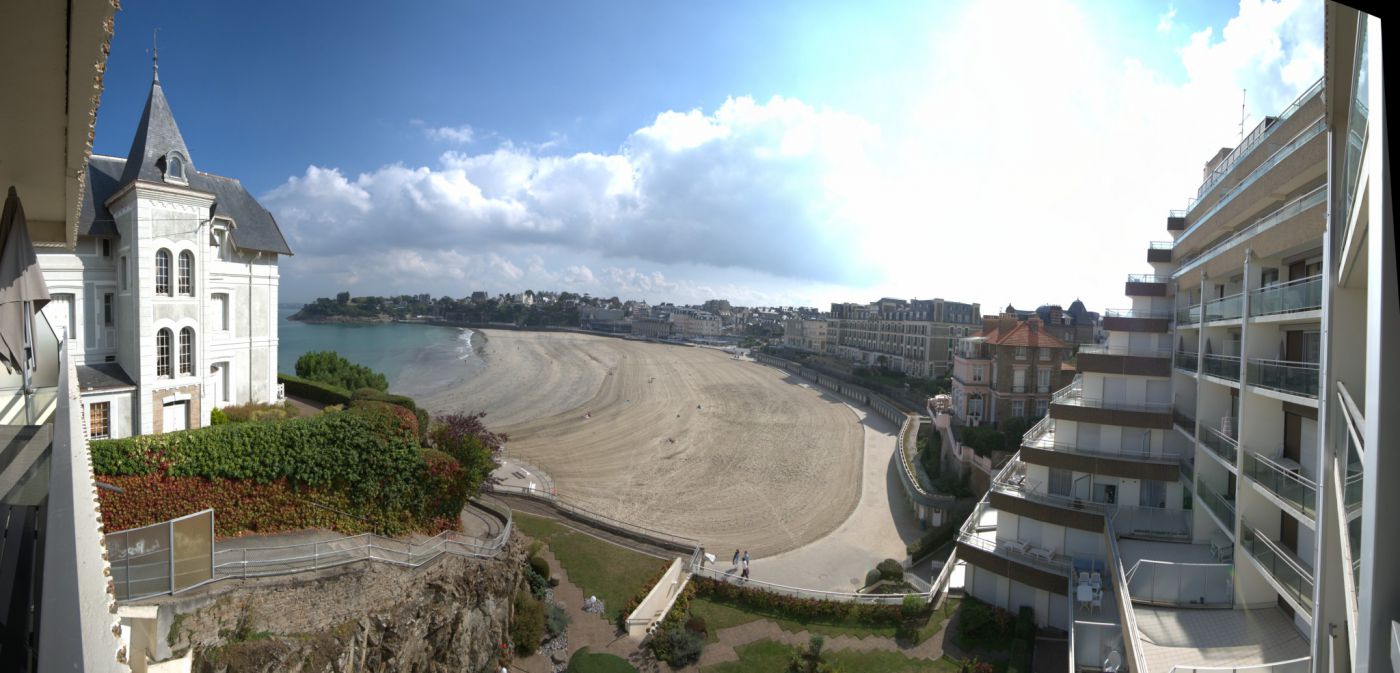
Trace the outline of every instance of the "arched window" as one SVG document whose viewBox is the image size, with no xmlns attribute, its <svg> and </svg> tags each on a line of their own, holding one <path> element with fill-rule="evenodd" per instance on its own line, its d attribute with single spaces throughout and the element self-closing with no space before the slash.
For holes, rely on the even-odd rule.
<svg viewBox="0 0 1400 673">
<path fill-rule="evenodd" d="M 158 377 L 172 377 L 171 360 L 172 335 L 170 329 L 162 329 L 157 332 L 156 339 L 156 373 Z"/>
<path fill-rule="evenodd" d="M 176 154 L 167 155 L 165 176 L 167 180 L 185 182 L 186 180 L 182 159 Z"/>
<path fill-rule="evenodd" d="M 156 254 L 156 294 L 171 295 L 171 254 L 169 250 L 161 249 Z"/>
<path fill-rule="evenodd" d="M 188 251 L 184 251 L 180 253 L 178 263 L 178 290 L 179 294 L 184 295 L 193 296 L 193 274 L 194 258 L 192 253 Z"/>
<path fill-rule="evenodd" d="M 192 375 L 194 370 L 193 352 L 194 344 L 194 330 L 189 327 L 185 327 L 180 331 L 179 340 L 179 375 Z"/>
</svg>

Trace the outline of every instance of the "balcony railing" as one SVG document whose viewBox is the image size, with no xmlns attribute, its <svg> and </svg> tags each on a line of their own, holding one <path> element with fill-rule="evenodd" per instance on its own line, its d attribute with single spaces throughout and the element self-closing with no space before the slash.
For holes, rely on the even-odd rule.
<svg viewBox="0 0 1400 673">
<path fill-rule="evenodd" d="M 1251 296 L 1250 309 L 1251 316 L 1264 316 L 1321 309 L 1322 299 L 1322 275 L 1314 276 L 1255 290 Z"/>
<path fill-rule="evenodd" d="M 1174 209 L 1169 211 L 1169 217 L 1185 217 L 1188 211 L 1184 209 Z"/>
<path fill-rule="evenodd" d="M 1188 408 L 1179 405 L 1173 407 L 1172 415 L 1174 423 L 1179 426 L 1190 434 L 1194 434 L 1196 422 L 1191 412 Z"/>
<path fill-rule="evenodd" d="M 1245 549 L 1266 571 L 1276 584 L 1310 613 L 1313 609 L 1313 573 L 1292 553 L 1247 523 L 1243 521 L 1241 528 L 1241 544 Z"/>
<path fill-rule="evenodd" d="M 1175 243 L 1171 241 L 1151 241 L 1149 244 L 1149 249 L 1154 250 L 1171 250 Z"/>
<path fill-rule="evenodd" d="M 1323 80 L 1319 79 L 1276 117 L 1266 118 L 1244 141 L 1228 154 L 1206 178 L 1198 189 L 1197 199 L 1203 198 L 1207 192 L 1222 180 L 1243 158 L 1247 156 L 1284 121 L 1288 119 L 1322 88 Z"/>
<path fill-rule="evenodd" d="M 1319 363 L 1297 362 L 1250 358 L 1248 362 L 1249 366 L 1249 385 L 1317 399 L 1319 386 Z"/>
<path fill-rule="evenodd" d="M 1198 354 L 1193 352 L 1179 351 L 1175 355 L 1175 365 L 1177 368 L 1192 372 L 1197 372 Z"/>
<path fill-rule="evenodd" d="M 1119 318 L 1132 318 L 1167 319 L 1173 317 L 1170 311 L 1158 311 L 1142 309 L 1106 309 L 1104 313 L 1104 317 Z"/>
<path fill-rule="evenodd" d="M 1195 478 L 1194 463 L 1194 456 L 1182 455 L 1181 459 L 1179 462 L 1181 473 L 1184 479 L 1184 483 L 1188 486 L 1193 483 Z"/>
<path fill-rule="evenodd" d="M 1024 384 L 1020 385 L 1011 385 L 1011 393 L 1025 393 L 1027 388 Z"/>
<path fill-rule="evenodd" d="M 1199 436 L 1201 443 L 1232 466 L 1236 464 L 1238 452 L 1238 441 L 1230 435 L 1206 424 L 1202 424 Z"/>
<path fill-rule="evenodd" d="M 1205 305 L 1205 318 L 1206 322 L 1238 319 L 1242 316 L 1243 298 L 1241 293 L 1209 301 Z"/>
<path fill-rule="evenodd" d="M 1349 468 L 1344 483 L 1344 496 L 1346 509 L 1349 514 L 1360 510 L 1364 491 L 1364 472 L 1358 469 L 1354 471 Z"/>
<path fill-rule="evenodd" d="M 1166 283 L 1170 281 L 1170 276 L 1150 274 L 1130 274 L 1127 278 L 1127 283 Z"/>
<path fill-rule="evenodd" d="M 1171 349 L 1164 349 L 1144 347 L 1096 345 L 1086 345 L 1080 347 L 1078 352 L 1082 354 L 1095 354 L 1118 355 L 1145 357 L 1170 357 L 1172 353 Z"/>
<path fill-rule="evenodd" d="M 1112 510 L 1113 526 L 1118 533 L 1140 537 L 1185 541 L 1191 538 L 1191 511 L 1177 508 L 1165 508 L 1118 505 Z"/>
<path fill-rule="evenodd" d="M 1034 567 L 1054 574 L 1068 577 L 1070 573 L 1070 559 L 1060 554 L 1015 540 L 988 539 L 979 535 L 977 528 L 984 512 L 991 507 L 983 500 L 959 530 L 958 541 L 963 544 L 1027 566 Z"/>
<path fill-rule="evenodd" d="M 1221 196 L 1216 203 L 1196 219 L 1194 223 L 1176 240 L 1180 241 L 1191 235 L 1237 196 L 1308 142 L 1317 137 L 1326 130 L 1325 119 L 1319 118 L 1311 124 L 1259 165 L 1246 177 Z"/>
<path fill-rule="evenodd" d="M 34 356 L 35 366 L 29 382 L 29 391 L 25 390 L 24 374 L 18 370 L 10 372 L 0 367 L 0 424 L 13 425 L 37 425 L 49 421 L 57 405 L 57 395 L 60 372 L 60 338 L 52 328 L 45 313 L 34 313 Z"/>
<path fill-rule="evenodd" d="M 1181 458 L 1181 453 L 1169 450 L 1138 450 L 1122 448 L 1115 450 L 1088 448 L 1083 447 L 1073 440 L 1068 441 L 1060 439 L 1056 433 L 1056 423 L 1052 418 L 1045 417 L 1023 435 L 1022 445 L 1031 448 L 1105 458 L 1113 458 L 1170 464 L 1176 464 Z"/>
<path fill-rule="evenodd" d="M 993 491 L 1005 495 L 1060 508 L 1103 513 L 1112 506 L 1090 500 L 1049 493 L 1038 489 L 1039 483 L 1027 479 L 1025 465 L 1017 455 L 1011 459 L 993 479 L 991 486 Z"/>
<path fill-rule="evenodd" d="M 1246 452 L 1244 466 L 1245 473 L 1256 482 L 1309 517 L 1316 515 L 1317 484 L 1264 456 Z"/>
<path fill-rule="evenodd" d="M 1249 226 L 1239 230 L 1228 238 L 1197 254 L 1188 253 L 1177 259 L 1178 265 L 1172 274 L 1172 278 L 1179 278 L 1196 269 L 1201 265 L 1243 241 L 1258 235 L 1306 210 L 1325 202 L 1327 194 L 1324 184 L 1299 197 L 1257 220 Z"/>
<path fill-rule="evenodd" d="M 1058 391 L 1052 396 L 1051 403 L 1060 405 L 1155 413 L 1165 413 L 1171 411 L 1171 405 L 1167 403 L 1158 403 L 1148 402 L 1134 403 L 1115 401 L 1107 401 L 1100 399 L 1083 397 L 1081 376 L 1076 376 L 1073 383 Z"/>
<path fill-rule="evenodd" d="M 1178 325 L 1187 325 L 1196 324 L 1201 321 L 1201 310 L 1202 308 L 1200 304 L 1190 306 L 1177 308 L 1175 318 Z"/>
<path fill-rule="evenodd" d="M 1233 538 L 1234 534 L 1235 508 L 1234 501 L 1226 498 L 1219 494 L 1203 480 L 1196 480 L 1196 492 L 1209 511 L 1213 513 L 1220 523 L 1224 525 L 1227 533 Z"/>
<path fill-rule="evenodd" d="M 1202 373 L 1229 380 L 1238 382 L 1240 378 L 1240 356 L 1206 354 L 1203 358 L 1203 364 Z"/>
</svg>

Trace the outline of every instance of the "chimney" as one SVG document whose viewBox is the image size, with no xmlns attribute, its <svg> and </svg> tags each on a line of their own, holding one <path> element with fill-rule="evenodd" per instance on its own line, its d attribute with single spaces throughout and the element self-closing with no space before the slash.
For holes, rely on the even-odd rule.
<svg viewBox="0 0 1400 673">
<path fill-rule="evenodd" d="M 1040 318 L 1032 316 L 1034 317 L 1029 318 L 1027 322 L 1029 331 L 1032 333 L 1038 332 L 1038 329 L 1041 324 Z"/>
<path fill-rule="evenodd" d="M 1015 313 L 1002 313 L 998 319 L 998 325 L 1002 334 L 1008 333 L 1016 327 L 1018 322 Z"/>
</svg>

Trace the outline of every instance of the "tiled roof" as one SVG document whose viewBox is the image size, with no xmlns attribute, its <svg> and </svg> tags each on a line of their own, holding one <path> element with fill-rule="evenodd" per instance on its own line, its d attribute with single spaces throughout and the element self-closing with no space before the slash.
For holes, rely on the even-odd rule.
<svg viewBox="0 0 1400 673">
<path fill-rule="evenodd" d="M 1068 347 L 1063 341 L 1046 332 L 1043 325 L 1035 331 L 1031 330 L 1028 322 L 1018 322 L 1016 326 L 1005 332 L 999 329 L 985 330 L 974 335 L 980 337 L 985 337 L 990 344 L 1001 346 L 1017 346 L 1059 348 Z"/>
</svg>

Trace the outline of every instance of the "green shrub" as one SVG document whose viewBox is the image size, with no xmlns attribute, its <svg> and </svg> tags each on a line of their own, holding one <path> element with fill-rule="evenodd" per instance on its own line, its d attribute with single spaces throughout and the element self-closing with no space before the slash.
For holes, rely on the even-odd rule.
<svg viewBox="0 0 1400 673">
<path fill-rule="evenodd" d="M 870 587 L 880 581 L 882 576 L 879 570 L 876 569 L 872 569 L 866 572 L 864 587 Z"/>
<path fill-rule="evenodd" d="M 363 400 L 358 400 L 351 403 L 350 412 L 368 418 L 374 425 L 377 433 L 386 438 L 395 438 L 409 442 L 417 443 L 421 439 L 417 416 L 406 408 L 383 402 Z"/>
<path fill-rule="evenodd" d="M 529 564 L 532 570 L 547 580 L 552 576 L 548 562 L 540 556 L 534 555 L 529 558 Z"/>
<path fill-rule="evenodd" d="M 423 506 L 424 463 L 418 447 L 409 442 L 386 439 L 375 434 L 369 420 L 346 412 L 267 423 L 238 423 L 158 435 L 145 435 L 90 442 L 94 473 L 102 475 L 134 475 L 163 474 L 174 477 L 202 477 L 212 479 L 251 480 L 259 484 L 285 479 L 291 486 L 354 493 L 361 511 L 420 511 Z"/>
<path fill-rule="evenodd" d="M 548 585 L 548 580 L 537 573 L 532 569 L 527 568 L 525 572 L 528 587 L 531 594 L 538 599 L 544 599 Z"/>
<path fill-rule="evenodd" d="M 880 574 L 881 578 L 889 581 L 898 582 L 904 580 L 904 569 L 902 565 L 899 561 L 892 559 L 886 559 L 877 564 L 876 569 Z"/>
<path fill-rule="evenodd" d="M 385 376 L 367 367 L 353 363 L 333 351 L 307 352 L 298 358 L 295 365 L 295 373 L 299 377 L 332 385 L 348 390 L 355 390 L 361 388 L 370 388 L 380 391 L 388 390 L 388 382 Z"/>
<path fill-rule="evenodd" d="M 707 633 L 707 623 L 703 617 L 696 615 L 692 615 L 686 620 L 684 628 L 688 631 L 703 635 Z"/>
<path fill-rule="evenodd" d="M 422 485 L 424 497 L 421 513 L 426 520 L 435 517 L 455 519 L 466 504 L 470 496 L 471 486 L 456 459 L 449 455 L 433 449 L 420 449 L 420 454 L 424 467 L 424 477 Z"/>
<path fill-rule="evenodd" d="M 923 595 L 911 594 L 905 596 L 901 604 L 901 615 L 907 620 L 912 620 L 924 615 L 930 608 L 929 602 Z"/>
<path fill-rule="evenodd" d="M 210 425 L 223 425 L 229 422 L 228 417 L 222 409 L 215 407 L 211 411 Z"/>
<path fill-rule="evenodd" d="M 915 563 L 922 561 L 927 555 L 931 554 L 956 536 L 959 526 L 965 517 L 956 516 L 950 512 L 947 516 L 948 523 L 928 531 L 922 535 L 919 539 L 907 546 L 906 550 Z"/>
<path fill-rule="evenodd" d="M 723 603 L 750 611 L 803 622 L 813 622 L 829 624 L 860 624 L 872 626 L 897 626 L 902 619 L 900 606 L 879 604 L 869 605 L 788 596 L 703 577 L 693 577 L 688 586 L 696 587 L 696 595 L 715 602 Z"/>
<path fill-rule="evenodd" d="M 545 607 L 545 629 L 550 638 L 555 638 L 564 633 L 567 629 L 571 621 L 567 612 L 559 606 L 551 603 Z"/>
<path fill-rule="evenodd" d="M 286 374 L 278 374 L 278 379 L 284 386 L 286 394 L 322 403 L 328 405 L 348 405 L 351 401 L 351 395 L 349 391 L 343 388 Z"/>
<path fill-rule="evenodd" d="M 276 421 L 297 418 L 300 414 L 300 410 L 290 402 L 285 402 L 280 404 L 251 402 L 245 404 L 226 407 L 220 410 L 225 419 L 225 423 L 234 423 Z"/>
<path fill-rule="evenodd" d="M 664 629 L 658 629 L 648 642 L 656 658 L 669 664 L 674 668 L 682 668 L 699 660 L 706 642 L 704 633 L 696 633 L 680 627 L 672 627 Z"/>
<path fill-rule="evenodd" d="M 517 591 L 514 601 L 514 612 L 509 627 L 509 636 L 515 647 L 517 653 L 523 656 L 529 656 L 537 650 L 543 639 L 545 631 L 545 617 L 543 603 L 532 596 L 526 591 Z"/>
</svg>

